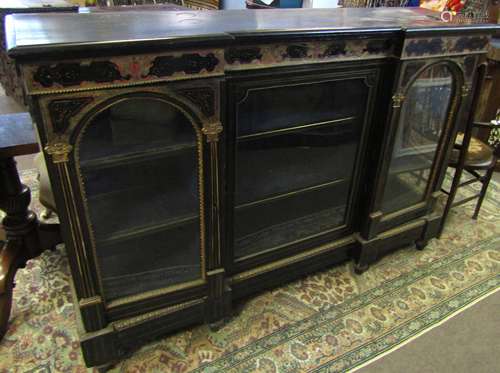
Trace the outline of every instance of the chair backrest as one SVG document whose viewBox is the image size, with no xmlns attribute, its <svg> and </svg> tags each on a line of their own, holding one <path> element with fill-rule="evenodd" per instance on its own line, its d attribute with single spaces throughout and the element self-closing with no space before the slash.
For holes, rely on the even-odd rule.
<svg viewBox="0 0 500 373">
<path fill-rule="evenodd" d="M 494 148 L 495 154 L 499 159 L 500 157 L 500 108 L 498 108 L 494 121 L 497 123 L 496 127 L 491 129 L 489 135 L 489 142 Z"/>
<path fill-rule="evenodd" d="M 460 151 L 459 155 L 457 168 L 463 169 L 465 163 L 467 152 L 469 148 L 472 135 L 472 131 L 475 127 L 474 122 L 475 115 L 478 104 L 480 93 L 483 86 L 486 74 L 486 70 L 487 66 L 486 63 L 481 63 L 477 69 L 476 80 L 475 78 L 472 100 L 467 121 L 464 130 L 464 135 L 462 143 L 460 147 Z"/>
</svg>

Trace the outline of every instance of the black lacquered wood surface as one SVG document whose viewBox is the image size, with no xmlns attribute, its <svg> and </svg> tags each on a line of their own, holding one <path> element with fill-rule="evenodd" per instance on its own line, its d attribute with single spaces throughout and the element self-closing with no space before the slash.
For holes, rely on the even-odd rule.
<svg viewBox="0 0 500 373">
<path fill-rule="evenodd" d="M 455 29 L 490 30 L 494 25 L 455 25 L 443 23 L 439 19 L 439 14 L 421 9 L 397 8 L 338 8 L 336 9 L 298 9 L 256 10 L 194 11 L 146 11 L 85 14 L 43 15 L 16 15 L 8 18 L 7 34 L 8 46 L 12 55 L 21 55 L 29 53 L 46 53 L 59 48 L 77 50 L 103 49 L 124 46 L 165 46 L 178 43 L 195 42 L 228 42 L 264 36 L 267 40 L 272 37 L 319 35 L 355 33 L 376 33 L 432 29 L 445 31 Z"/>
</svg>

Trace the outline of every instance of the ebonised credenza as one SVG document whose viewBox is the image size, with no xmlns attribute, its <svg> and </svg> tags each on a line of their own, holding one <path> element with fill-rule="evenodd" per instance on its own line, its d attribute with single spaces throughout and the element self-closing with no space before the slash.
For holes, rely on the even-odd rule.
<svg viewBox="0 0 500 373">
<path fill-rule="evenodd" d="M 414 242 L 420 249 L 437 233 L 441 216 L 434 210 L 455 133 L 468 114 L 476 71 L 486 52 L 490 36 L 498 25 L 452 25 L 439 22 L 439 15 L 420 9 L 367 9 L 174 12 L 140 12 L 7 16 L 7 38 L 10 56 L 16 59 L 46 160 L 72 272 L 83 353 L 88 366 L 99 366 L 117 359 L 145 341 L 194 323 L 219 321 L 230 314 L 233 300 L 352 258 L 359 273 L 385 252 Z"/>
</svg>

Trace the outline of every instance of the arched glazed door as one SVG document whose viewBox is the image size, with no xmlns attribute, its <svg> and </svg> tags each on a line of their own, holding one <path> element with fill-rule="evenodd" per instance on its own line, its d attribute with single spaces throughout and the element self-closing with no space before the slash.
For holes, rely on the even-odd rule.
<svg viewBox="0 0 500 373">
<path fill-rule="evenodd" d="M 443 145 L 442 139 L 452 113 L 452 102 L 456 91 L 454 75 L 446 63 L 433 64 L 420 73 L 407 90 L 400 113 L 386 182 L 381 205 L 381 211 L 386 215 L 415 205 L 425 200 L 429 192 L 429 186 L 438 148 Z"/>
<path fill-rule="evenodd" d="M 87 122 L 79 136 L 76 147 L 76 158 L 86 212 L 95 251 L 100 283 L 107 301 L 201 279 L 203 278 L 203 202 L 202 179 L 202 144 L 200 132 L 189 116 L 172 103 L 157 98 L 137 97 L 117 101 L 100 112 Z"/>
</svg>

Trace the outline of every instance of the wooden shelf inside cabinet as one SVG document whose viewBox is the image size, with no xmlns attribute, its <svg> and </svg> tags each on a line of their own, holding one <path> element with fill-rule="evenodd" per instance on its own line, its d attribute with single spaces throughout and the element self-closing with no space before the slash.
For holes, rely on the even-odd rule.
<svg viewBox="0 0 500 373">
<path fill-rule="evenodd" d="M 149 161 L 160 158 L 173 157 L 188 151 L 193 151 L 197 146 L 193 143 L 186 143 L 184 144 L 177 144 L 165 147 L 160 147 L 143 150 L 135 152 L 123 153 L 84 160 L 80 161 L 80 167 L 88 171 L 114 167 Z"/>
<path fill-rule="evenodd" d="M 348 200 L 350 180 L 346 179 L 342 179 L 303 189 L 242 205 L 235 206 L 235 246 L 238 258 L 258 254 L 271 248 L 275 249 L 293 242 L 328 233 L 346 226 L 346 208 Z M 255 214 L 260 216 L 259 220 L 255 220 Z"/>
<path fill-rule="evenodd" d="M 396 158 L 394 161 L 393 167 L 390 168 L 389 173 L 392 174 L 398 174 L 408 172 L 428 170 L 432 167 L 433 159 L 425 156 L 425 154 L 417 154 L 419 155 L 401 156 L 400 158 Z"/>
<path fill-rule="evenodd" d="M 107 245 L 132 239 L 153 234 L 161 231 L 165 231 L 176 228 L 180 226 L 191 224 L 199 218 L 199 215 L 187 215 L 161 221 L 154 224 L 150 224 L 114 232 L 104 238 L 98 240 L 99 245 Z"/>
<path fill-rule="evenodd" d="M 358 133 L 357 128 L 331 125 L 323 125 L 294 131 L 275 131 L 271 134 L 246 136 L 243 141 L 239 139 L 237 143 L 236 186 L 236 205 L 242 205 L 259 200 L 287 194 L 351 177 L 351 164 L 355 161 L 358 145 L 357 140 Z"/>
<path fill-rule="evenodd" d="M 194 196 L 192 205 L 185 205 L 182 200 L 168 199 L 160 193 L 144 193 L 149 190 L 148 186 L 139 188 L 117 191 L 88 198 L 88 204 L 93 206 L 98 213 L 93 216 L 94 226 L 97 241 L 109 242 L 144 235 L 159 229 L 165 230 L 182 224 L 186 224 L 200 217 L 195 213 L 191 213 L 197 209 L 197 198 Z M 123 211 L 116 212 L 116 201 L 126 200 L 127 204 Z"/>
</svg>

